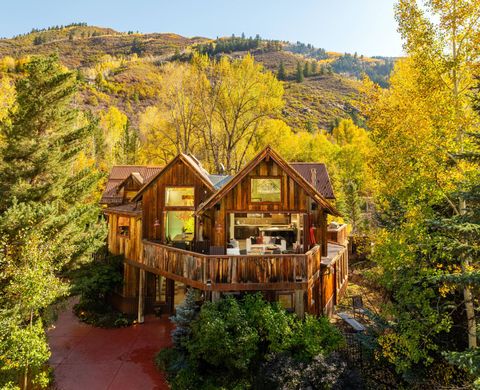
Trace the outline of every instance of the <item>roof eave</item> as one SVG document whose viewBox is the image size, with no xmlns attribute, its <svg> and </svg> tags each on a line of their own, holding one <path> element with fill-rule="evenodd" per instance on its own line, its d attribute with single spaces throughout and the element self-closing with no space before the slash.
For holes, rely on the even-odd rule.
<svg viewBox="0 0 480 390">
<path fill-rule="evenodd" d="M 180 153 L 174 158 L 157 174 L 152 178 L 141 188 L 139 190 L 136 195 L 132 199 L 132 201 L 139 201 L 144 191 L 154 182 L 166 171 L 175 163 L 180 160 L 190 166 L 195 173 L 209 189 L 213 192 L 217 191 L 216 190 L 212 182 L 206 179 L 204 175 L 200 174 L 197 170 L 192 164 L 189 159 L 185 158 L 183 153 Z"/>
</svg>

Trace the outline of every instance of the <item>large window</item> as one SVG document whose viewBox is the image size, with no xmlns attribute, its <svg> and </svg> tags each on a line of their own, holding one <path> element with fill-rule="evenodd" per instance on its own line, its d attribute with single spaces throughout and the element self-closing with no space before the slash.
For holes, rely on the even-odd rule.
<svg viewBox="0 0 480 390">
<path fill-rule="evenodd" d="M 165 207 L 194 207 L 194 187 L 166 187 L 165 192 Z"/>
<path fill-rule="evenodd" d="M 194 229 L 194 217 L 192 211 L 184 211 L 166 211 L 166 220 L 165 222 L 167 238 L 172 241 L 190 241 L 193 239 Z"/>
<path fill-rule="evenodd" d="M 281 178 L 251 178 L 251 196 L 250 198 L 251 202 L 281 202 Z"/>
</svg>

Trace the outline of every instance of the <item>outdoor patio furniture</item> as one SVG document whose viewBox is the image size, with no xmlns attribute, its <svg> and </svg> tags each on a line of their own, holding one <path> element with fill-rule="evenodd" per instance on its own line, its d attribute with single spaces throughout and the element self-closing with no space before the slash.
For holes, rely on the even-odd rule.
<svg viewBox="0 0 480 390">
<path fill-rule="evenodd" d="M 365 331 L 366 329 L 363 325 L 346 313 L 342 312 L 337 314 L 355 333 L 360 333 Z"/>
</svg>

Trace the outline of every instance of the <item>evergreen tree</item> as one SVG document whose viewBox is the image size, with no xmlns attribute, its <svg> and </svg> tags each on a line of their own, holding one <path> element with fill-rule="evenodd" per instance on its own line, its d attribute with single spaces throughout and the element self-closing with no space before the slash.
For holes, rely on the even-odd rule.
<svg viewBox="0 0 480 390">
<path fill-rule="evenodd" d="M 277 78 L 282 81 L 285 81 L 286 79 L 286 72 L 285 67 L 283 61 L 281 61 L 279 66 L 277 74 Z"/>
<path fill-rule="evenodd" d="M 306 61 L 304 65 L 303 72 L 304 77 L 309 77 L 311 73 L 310 68 L 310 62 L 308 61 Z"/>
<path fill-rule="evenodd" d="M 15 106 L 0 123 L 0 192 L 0 264 L 2 268 L 0 275 L 0 388 L 22 382 L 24 389 L 31 379 L 44 386 L 49 379 L 44 370 L 49 354 L 48 345 L 43 332 L 42 313 L 53 302 L 66 293 L 66 286 L 58 276 L 62 269 L 79 261 L 88 259 L 102 245 L 105 236 L 103 224 L 98 224 L 99 209 L 93 196 L 100 176 L 91 169 L 89 165 L 80 163 L 85 143 L 91 135 L 92 125 L 71 106 L 72 99 L 76 91 L 77 77 L 76 72 L 65 72 L 55 56 L 45 58 L 37 57 L 25 65 L 25 74 L 15 83 L 16 93 Z"/>
<path fill-rule="evenodd" d="M 79 166 L 76 160 L 84 148 L 85 140 L 92 136 L 93 126 L 70 105 L 76 90 L 77 81 L 75 72 L 65 72 L 55 56 L 44 58 L 34 58 L 25 67 L 26 76 L 16 82 L 16 106 L 9 117 L 0 123 L 0 133 L 4 141 L 0 146 L 0 191 L 2 195 L 0 202 L 0 233 L 8 237 L 7 242 L 15 242 L 18 233 L 34 226 L 36 231 L 42 230 L 44 237 L 62 238 L 63 244 L 58 250 L 58 261 L 64 264 L 87 258 L 95 251 L 103 239 L 103 228 L 95 224 L 99 211 L 92 194 L 95 190 L 100 177 L 90 166 Z"/>
<path fill-rule="evenodd" d="M 317 74 L 317 70 L 318 64 L 316 60 L 314 60 L 311 65 L 311 75 L 315 75 Z"/>
<path fill-rule="evenodd" d="M 360 200 L 358 188 L 356 184 L 353 180 L 351 180 L 344 185 L 345 191 L 345 199 L 344 201 L 345 205 L 346 215 L 348 215 L 348 221 L 352 227 L 352 233 L 357 233 L 361 223 L 361 215 Z"/>
<path fill-rule="evenodd" d="M 196 303 L 197 294 L 193 287 L 187 290 L 184 302 L 177 306 L 175 315 L 170 318 L 177 327 L 172 332 L 172 338 L 174 346 L 176 349 L 181 351 L 185 349 L 185 343 L 189 339 L 191 332 L 191 323 L 196 318 L 199 307 Z"/>
<path fill-rule="evenodd" d="M 38 35 L 34 38 L 33 43 L 35 45 L 40 45 L 46 42 L 46 40 L 43 35 Z"/>
<path fill-rule="evenodd" d="M 132 42 L 130 53 L 133 54 L 141 55 L 145 50 L 143 43 L 136 37 L 135 37 Z"/>
<path fill-rule="evenodd" d="M 121 143 L 121 154 L 118 158 L 118 160 L 125 164 L 132 165 L 136 163 L 137 157 L 139 138 L 136 130 L 130 127 L 130 123 L 128 120 L 124 127 L 124 131 Z"/>
<path fill-rule="evenodd" d="M 462 153 L 457 156 L 464 164 L 473 164 L 477 169 L 466 182 L 461 183 L 458 196 L 465 200 L 465 209 L 460 213 L 447 218 L 440 215 L 430 223 L 431 228 L 434 233 L 432 242 L 434 255 L 441 261 L 447 261 L 447 268 L 437 277 L 441 285 L 450 285 L 457 286 L 459 291 L 464 291 L 467 286 L 469 291 L 476 290 L 480 287 L 480 165 L 480 133 L 470 133 L 468 136 L 471 141 L 471 149 L 467 152 Z M 447 359 L 454 364 L 471 372 L 476 378 L 475 384 L 480 387 L 480 349 L 470 344 L 470 349 L 463 351 L 457 351 L 443 352 Z M 464 294 L 464 300 L 469 300 L 474 310 L 470 313 L 466 309 L 467 323 L 467 335 L 469 329 L 476 329 L 477 325 L 478 300 L 471 294 Z M 460 258 L 462 265 L 458 266 Z"/>
<path fill-rule="evenodd" d="M 300 62 L 297 62 L 296 78 L 296 82 L 299 83 L 300 83 L 304 81 L 304 73 L 301 65 Z"/>
</svg>

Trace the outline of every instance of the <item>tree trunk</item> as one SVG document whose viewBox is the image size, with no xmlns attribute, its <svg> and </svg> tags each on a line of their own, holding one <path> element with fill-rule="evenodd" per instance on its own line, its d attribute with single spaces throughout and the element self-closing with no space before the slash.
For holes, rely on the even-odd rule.
<svg viewBox="0 0 480 390">
<path fill-rule="evenodd" d="M 464 300 L 467 319 L 468 345 L 470 349 L 477 348 L 477 331 L 475 313 L 473 295 L 469 286 L 465 286 L 463 289 Z M 467 273 L 469 265 L 469 260 L 462 260 L 462 273 Z"/>
<path fill-rule="evenodd" d="M 464 301 L 467 319 L 468 344 L 469 348 L 477 348 L 477 334 L 474 303 L 471 288 L 466 284 L 463 289 Z M 454 63 L 457 64 L 458 53 L 457 52 L 457 37 L 458 33 L 456 21 L 457 11 L 457 0 L 454 0 L 452 4 L 453 10 L 452 37 L 452 58 Z M 459 74 L 458 76 L 456 65 L 452 67 L 453 92 L 455 100 L 455 118 L 458 122 L 460 108 L 459 87 Z M 458 128 L 457 139 L 460 145 L 460 151 L 463 152 L 463 129 L 461 123 Z M 460 196 L 459 201 L 459 211 L 461 215 L 466 214 L 466 202 L 464 198 Z M 468 271 L 469 263 L 469 259 L 462 259 L 461 263 L 462 273 L 464 274 Z"/>
</svg>

